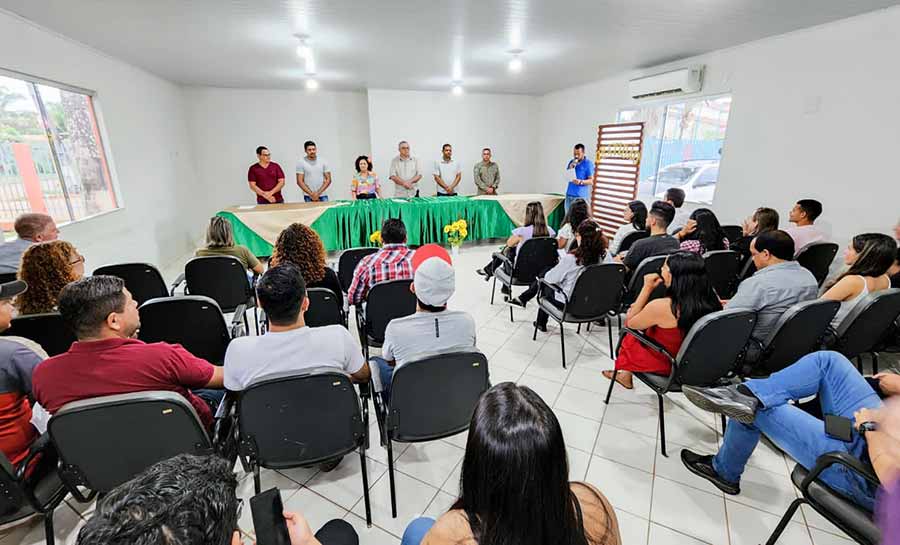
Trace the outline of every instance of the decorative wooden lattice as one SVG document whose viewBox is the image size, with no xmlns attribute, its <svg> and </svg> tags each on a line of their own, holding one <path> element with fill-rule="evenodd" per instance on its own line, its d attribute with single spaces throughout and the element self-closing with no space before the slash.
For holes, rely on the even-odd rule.
<svg viewBox="0 0 900 545">
<path fill-rule="evenodd" d="M 643 122 L 599 125 L 598 140 L 591 203 L 591 215 L 603 226 L 604 230 L 610 238 L 620 226 L 624 224 L 623 213 L 628 203 L 636 198 L 643 141 Z"/>
</svg>

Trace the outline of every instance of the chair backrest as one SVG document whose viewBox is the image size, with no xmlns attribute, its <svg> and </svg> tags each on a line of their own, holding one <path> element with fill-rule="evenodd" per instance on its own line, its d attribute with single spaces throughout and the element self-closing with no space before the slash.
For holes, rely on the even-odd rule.
<svg viewBox="0 0 900 545">
<path fill-rule="evenodd" d="M 630 304 L 635 300 L 642 289 L 644 281 L 644 275 L 652 273 L 660 273 L 662 267 L 668 255 L 660 255 L 646 258 L 639 264 L 636 270 L 632 273 L 627 285 L 623 300 L 626 304 Z M 652 292 L 650 300 L 664 296 L 666 287 L 662 283 Z"/>
<path fill-rule="evenodd" d="M 567 314 L 577 318 L 601 317 L 611 310 L 618 308 L 622 298 L 626 267 L 622 264 L 617 263 L 613 264 L 598 264 L 586 267 L 579 275 L 571 294 L 566 309 Z"/>
<path fill-rule="evenodd" d="M 17 279 L 17 275 L 16 271 L 11 273 L 0 273 L 0 284 L 4 283 L 11 282 Z"/>
<path fill-rule="evenodd" d="M 74 334 L 58 312 L 20 316 L 11 320 L 11 327 L 0 334 L 6 336 L 20 336 L 31 340 L 39 344 L 49 356 L 53 356 L 64 353 L 70 348 L 71 344 L 77 340 Z"/>
<path fill-rule="evenodd" d="M 191 258 L 185 265 L 185 278 L 187 292 L 192 295 L 202 295 L 215 300 L 224 312 L 232 312 L 240 304 L 246 303 L 254 296 L 247 274 L 247 269 L 239 259 L 231 256 L 208 256 Z"/>
<path fill-rule="evenodd" d="M 159 270 L 151 264 L 141 263 L 126 263 L 106 266 L 94 270 L 93 275 L 108 275 L 121 278 L 134 299 L 140 304 L 154 298 L 165 297 L 169 295 L 167 286 Z"/>
<path fill-rule="evenodd" d="M 350 451 L 360 444 L 365 431 L 361 415 L 361 406 L 355 389 L 347 375 L 334 369 L 318 368 L 296 373 L 261 378 L 240 394 L 237 410 L 241 452 L 256 459 L 262 467 L 283 468 L 316 463 Z"/>
<path fill-rule="evenodd" d="M 873 349 L 883 338 L 900 314 L 900 289 L 894 288 L 869 294 L 862 299 L 837 326 L 838 350 L 849 358 L 863 354 Z"/>
<path fill-rule="evenodd" d="M 719 297 L 723 299 L 730 299 L 734 294 L 736 290 L 741 266 L 741 255 L 737 252 L 730 250 L 709 251 L 703 255 L 707 270 L 708 276 L 713 287 Z"/>
<path fill-rule="evenodd" d="M 6 455 L 0 452 L 0 514 L 8 514 L 16 511 L 25 503 L 25 499 L 20 482 L 15 478 L 16 470 L 12 465 Z"/>
<path fill-rule="evenodd" d="M 141 326 L 138 333 L 139 339 L 147 343 L 164 342 L 181 345 L 195 356 L 217 364 L 222 363 L 231 338 L 222 311 L 216 302 L 209 297 L 191 295 L 180 297 L 167 297 L 151 299 L 139 307 Z"/>
<path fill-rule="evenodd" d="M 812 244 L 803 249 L 795 259 L 798 263 L 812 272 L 816 279 L 820 287 L 828 274 L 831 265 L 839 248 L 838 244 L 823 242 Z"/>
<path fill-rule="evenodd" d="M 840 306 L 840 302 L 822 299 L 796 303 L 781 315 L 767 339 L 760 339 L 764 342 L 763 353 L 753 369 L 753 375 L 767 375 L 781 370 L 794 363 L 803 356 L 816 350 L 819 346 Z"/>
<path fill-rule="evenodd" d="M 415 296 L 410 290 L 412 279 L 387 281 L 375 284 L 369 291 L 366 298 L 365 317 L 368 336 L 378 341 L 383 341 L 386 327 L 391 320 L 410 315 L 416 312 L 417 303 Z"/>
<path fill-rule="evenodd" d="M 559 261 L 558 244 L 557 239 L 550 237 L 537 237 L 525 241 L 517 253 L 511 277 L 518 282 L 532 282 L 542 273 L 555 265 Z"/>
<path fill-rule="evenodd" d="M 743 228 L 739 225 L 722 225 L 721 227 L 729 241 L 730 244 L 740 239 L 744 236 L 743 233 Z"/>
<path fill-rule="evenodd" d="M 344 325 L 343 316 L 343 310 L 336 295 L 330 290 L 326 288 L 309 288 L 307 291 L 307 297 L 309 300 L 309 307 L 304 316 L 305 325 L 312 327 L 331 325 Z"/>
<path fill-rule="evenodd" d="M 755 312 L 742 309 L 730 309 L 712 313 L 699 319 L 687 334 L 676 357 L 675 380 L 681 385 L 707 386 L 713 384 L 735 368 L 739 357 L 750 339 L 756 320 Z"/>
<path fill-rule="evenodd" d="M 479 352 L 462 352 L 437 355 L 405 364 L 396 369 L 392 381 L 390 407 L 388 414 L 387 429 L 392 439 L 400 441 L 425 441 L 456 434 L 468 428 L 474 408 L 480 397 L 490 387 L 487 357 Z"/>
<path fill-rule="evenodd" d="M 641 230 L 630 233 L 624 237 L 618 249 L 618 252 L 623 252 L 629 250 L 630 248 L 636 241 L 649 237 L 649 230 Z"/>
<path fill-rule="evenodd" d="M 738 283 L 753 275 L 757 270 L 752 258 L 745 258 L 745 260 L 738 276 Z"/>
<path fill-rule="evenodd" d="M 69 484 L 79 484 L 101 493 L 106 493 L 157 462 L 182 453 L 197 454 L 210 454 L 212 446 L 202 424 L 190 403 L 178 393 L 163 391 L 148 391 L 87 399 L 66 404 L 52 416 L 48 424 L 48 430 L 62 460 L 61 475 Z"/>
<path fill-rule="evenodd" d="M 338 263 L 338 276 L 342 288 L 345 293 L 348 291 L 351 284 L 355 269 L 359 262 L 366 256 L 377 252 L 379 248 L 369 247 L 351 248 L 346 250 L 340 255 Z"/>
</svg>

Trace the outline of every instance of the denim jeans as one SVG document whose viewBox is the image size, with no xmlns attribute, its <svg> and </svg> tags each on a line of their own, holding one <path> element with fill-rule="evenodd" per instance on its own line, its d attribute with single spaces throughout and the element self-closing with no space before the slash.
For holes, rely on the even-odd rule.
<svg viewBox="0 0 900 545">
<path fill-rule="evenodd" d="M 419 545 L 423 540 L 425 536 L 435 523 L 434 519 L 427 517 L 419 517 L 410 522 L 404 532 L 400 545 Z"/>
<path fill-rule="evenodd" d="M 225 395 L 226 391 L 223 389 L 218 389 L 202 388 L 192 390 L 193 394 L 201 398 L 210 408 L 213 415 L 215 416 L 220 405 Z"/>
<path fill-rule="evenodd" d="M 805 356 L 792 365 L 764 379 L 751 379 L 744 383 L 762 403 L 751 426 L 729 419 L 721 449 L 713 460 L 713 467 L 720 476 L 729 482 L 739 482 L 745 466 L 763 434 L 805 468 L 811 471 L 820 455 L 834 451 L 842 451 L 860 459 L 867 448 L 865 439 L 854 430 L 851 443 L 826 436 L 823 421 L 792 405 L 788 401 L 817 395 L 824 414 L 842 416 L 853 420 L 854 412 L 862 408 L 878 409 L 883 404 L 878 396 L 847 358 L 837 352 L 821 351 Z M 821 474 L 821 480 L 869 510 L 874 506 L 875 488 L 861 477 L 842 466 L 832 465 Z"/>
<path fill-rule="evenodd" d="M 391 386 L 393 373 L 394 373 L 395 367 L 389 365 L 385 359 L 374 355 L 371 359 L 377 366 L 382 387 L 382 397 L 387 404 L 390 399 Z"/>
<path fill-rule="evenodd" d="M 591 197 L 582 197 L 578 196 L 566 195 L 564 203 L 564 210 L 567 214 L 572 204 L 576 199 L 583 199 L 589 202 Z"/>
<path fill-rule="evenodd" d="M 328 197 L 324 195 L 323 195 L 319 197 L 319 201 L 324 202 L 328 202 Z M 304 195 L 304 201 L 307 202 L 313 202 L 310 196 L 308 195 Z"/>
</svg>

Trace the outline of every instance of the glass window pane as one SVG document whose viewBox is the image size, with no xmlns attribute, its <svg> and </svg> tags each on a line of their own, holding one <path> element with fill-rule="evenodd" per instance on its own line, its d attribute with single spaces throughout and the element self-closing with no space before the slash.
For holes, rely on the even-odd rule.
<svg viewBox="0 0 900 545">
<path fill-rule="evenodd" d="M 4 230 L 10 230 L 15 217 L 26 212 L 48 213 L 60 224 L 71 220 L 44 127 L 42 123 L 32 84 L 21 80 L 0 75 L 0 226 Z"/>
<path fill-rule="evenodd" d="M 43 85 L 36 85 L 47 115 L 47 120 L 54 138 L 55 146 L 72 210 L 76 220 L 118 208 L 99 134 L 91 97 L 86 95 Z"/>
</svg>

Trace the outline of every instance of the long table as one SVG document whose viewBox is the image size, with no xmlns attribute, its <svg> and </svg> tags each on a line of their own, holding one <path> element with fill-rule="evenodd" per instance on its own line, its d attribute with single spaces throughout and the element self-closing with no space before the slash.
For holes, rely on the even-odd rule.
<svg viewBox="0 0 900 545">
<path fill-rule="evenodd" d="M 320 235 L 327 251 L 336 251 L 354 247 L 371 246 L 369 235 L 380 229 L 385 218 L 400 217 L 407 227 L 409 244 L 416 245 L 447 242 L 442 227 L 459 219 L 465 219 L 468 224 L 468 240 L 477 240 L 508 237 L 512 229 L 523 224 L 526 204 L 533 201 L 541 202 L 547 215 L 548 224 L 556 230 L 564 217 L 563 196 L 551 194 L 511 194 L 492 196 L 423 197 L 405 199 L 391 198 L 321 203 L 296 203 L 230 207 L 217 213 L 231 222 L 237 243 L 247 246 L 256 256 L 269 255 L 280 231 L 289 224 L 299 222 L 310 226 Z"/>
</svg>

